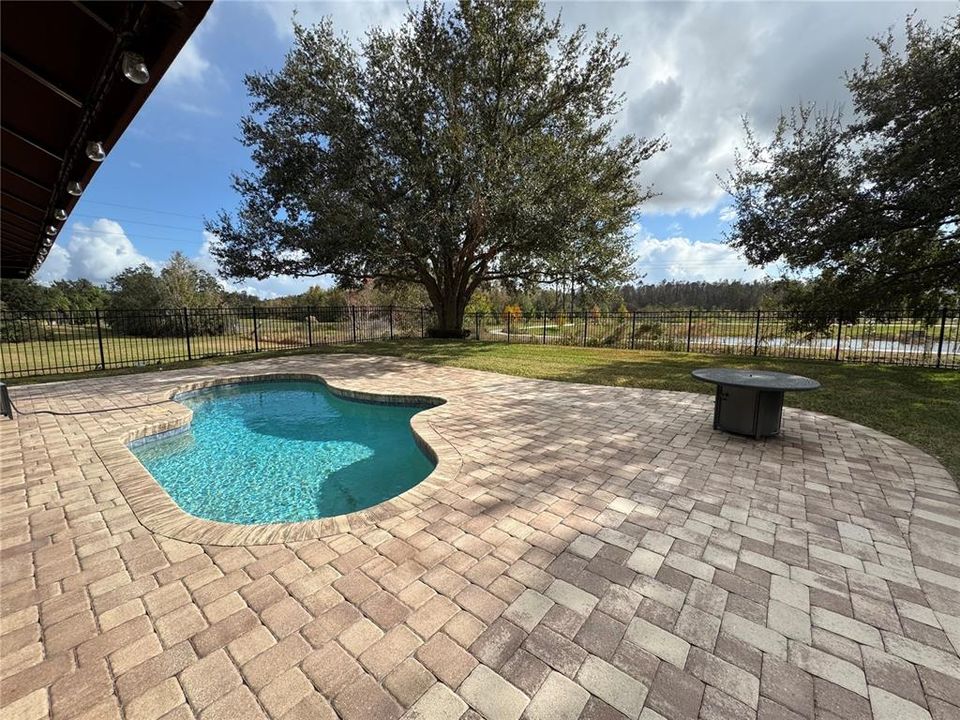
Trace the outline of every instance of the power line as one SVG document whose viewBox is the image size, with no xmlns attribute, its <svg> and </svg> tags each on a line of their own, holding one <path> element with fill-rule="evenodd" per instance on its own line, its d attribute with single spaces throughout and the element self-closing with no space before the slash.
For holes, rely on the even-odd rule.
<svg viewBox="0 0 960 720">
<path fill-rule="evenodd" d="M 148 239 L 171 243 L 176 243 L 203 242 L 200 240 L 192 240 L 185 238 L 177 238 L 169 236 L 161 236 L 145 235 L 135 231 L 130 234 L 125 232 L 84 230 L 92 236 L 99 237 L 108 236 L 123 237 L 129 240 L 142 239 Z"/>
<path fill-rule="evenodd" d="M 104 218 L 100 215 L 95 215 L 80 213 L 74 213 L 71 217 L 79 217 L 110 220 L 119 224 L 135 224 L 175 230 L 181 230 L 195 232 L 198 227 L 193 227 L 173 226 L 169 225 L 129 219 L 123 218 Z"/>
<path fill-rule="evenodd" d="M 158 210 L 147 208 L 100 201 L 86 200 L 84 204 L 102 205 L 111 207 L 115 207 L 152 213 L 195 219 L 205 219 L 201 216 L 197 216 L 169 211 Z"/>
</svg>

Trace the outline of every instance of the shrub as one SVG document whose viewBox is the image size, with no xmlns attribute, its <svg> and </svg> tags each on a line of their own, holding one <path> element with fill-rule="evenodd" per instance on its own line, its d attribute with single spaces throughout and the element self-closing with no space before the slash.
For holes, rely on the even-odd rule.
<svg viewBox="0 0 960 720">
<path fill-rule="evenodd" d="M 24 341 L 23 323 L 19 320 L 10 320 L 3 323 L 0 327 L 0 342 L 17 343 Z"/>
<path fill-rule="evenodd" d="M 513 322 L 517 322 L 521 320 L 522 316 L 522 308 L 518 305 L 508 305 L 504 308 L 503 317 L 505 324 L 508 318 Z"/>
<path fill-rule="evenodd" d="M 33 322 L 20 318 L 4 321 L 0 326 L 0 342 L 15 343 L 53 339 L 54 332 L 43 321 Z"/>
<path fill-rule="evenodd" d="M 657 322 L 644 322 L 637 325 L 634 333 L 634 337 L 640 339 L 659 339 L 663 334 L 663 328 L 661 324 Z"/>
</svg>

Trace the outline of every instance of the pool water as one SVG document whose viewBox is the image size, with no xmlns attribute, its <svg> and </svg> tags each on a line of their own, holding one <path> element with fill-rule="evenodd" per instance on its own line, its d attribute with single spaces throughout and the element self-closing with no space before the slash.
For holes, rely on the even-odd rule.
<svg viewBox="0 0 960 720">
<path fill-rule="evenodd" d="M 410 427 L 410 418 L 425 407 L 359 402 L 334 395 L 321 382 L 299 381 L 246 383 L 210 388 L 177 399 L 193 410 L 192 424 L 184 430 L 131 444 L 131 451 L 184 511 L 201 518 L 232 523 L 294 522 L 333 516 L 366 508 L 397 495 L 421 482 L 435 467 L 417 443 Z"/>
</svg>

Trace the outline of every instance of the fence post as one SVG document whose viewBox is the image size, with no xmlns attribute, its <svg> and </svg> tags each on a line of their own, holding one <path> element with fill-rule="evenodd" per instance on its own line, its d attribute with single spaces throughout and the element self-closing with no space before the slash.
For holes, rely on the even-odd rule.
<svg viewBox="0 0 960 720">
<path fill-rule="evenodd" d="M 257 309 L 254 305 L 252 308 L 253 328 L 253 332 L 255 344 L 255 352 L 259 352 L 259 344 L 258 321 Z"/>
<path fill-rule="evenodd" d="M 357 330 L 356 307 L 351 305 L 351 309 L 352 331 L 353 343 L 356 344 L 357 342 Z"/>
<path fill-rule="evenodd" d="M 755 331 L 754 356 L 758 355 L 760 337 L 761 319 L 761 311 L 759 308 L 756 313 L 756 327 Z"/>
<path fill-rule="evenodd" d="M 545 345 L 546 344 L 547 326 L 547 314 L 544 309 L 543 316 L 542 341 L 542 344 Z"/>
<path fill-rule="evenodd" d="M 421 339 L 425 337 L 425 326 L 424 313 L 424 309 L 422 306 L 420 309 Z"/>
<path fill-rule="evenodd" d="M 312 330 L 312 323 L 313 315 L 308 314 L 306 318 L 307 325 L 308 347 L 313 347 Z"/>
<path fill-rule="evenodd" d="M 843 312 L 842 310 L 838 312 L 837 320 L 838 322 L 838 330 L 836 347 L 835 354 L 835 361 L 840 361 L 841 350 L 842 336 L 842 330 Z"/>
<path fill-rule="evenodd" d="M 635 344 L 636 322 L 637 312 L 633 310 L 632 315 L 631 329 L 630 340 L 630 348 L 631 350 L 635 349 Z"/>
<path fill-rule="evenodd" d="M 475 311 L 475 328 L 476 338 L 479 342 L 480 338 L 480 311 Z"/>
<path fill-rule="evenodd" d="M 101 322 L 101 316 L 100 309 L 96 309 L 95 311 L 97 334 L 101 364 L 101 368 L 105 370 L 105 356 L 103 342 Z"/>
<path fill-rule="evenodd" d="M 940 329 L 937 354 L 936 368 L 940 368 L 941 364 L 942 352 L 944 340 L 947 315 L 947 308 L 944 306 L 941 311 L 941 316 Z"/>
<path fill-rule="evenodd" d="M 191 337 L 189 319 L 189 312 L 187 307 L 183 307 L 183 311 L 184 331 L 185 335 L 188 360 L 192 360 Z"/>
<path fill-rule="evenodd" d="M 691 349 L 692 323 L 693 315 L 693 310 L 688 310 L 688 325 L 686 347 L 686 352 L 690 353 Z"/>
<path fill-rule="evenodd" d="M 507 311 L 507 343 L 510 343 L 511 331 L 511 323 L 512 313 Z"/>
<path fill-rule="evenodd" d="M 584 326 L 582 346 L 585 347 L 587 346 L 588 322 L 588 313 L 585 309 L 584 314 Z"/>
<path fill-rule="evenodd" d="M 393 340 L 394 338 L 394 320 L 393 313 L 394 309 L 392 305 L 389 308 L 389 321 L 390 339 Z"/>
</svg>

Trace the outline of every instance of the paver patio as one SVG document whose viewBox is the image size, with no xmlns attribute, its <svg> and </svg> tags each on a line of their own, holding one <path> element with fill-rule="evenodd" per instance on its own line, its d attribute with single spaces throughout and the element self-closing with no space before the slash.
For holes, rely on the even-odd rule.
<svg viewBox="0 0 960 720">
<path fill-rule="evenodd" d="M 931 456 L 878 432 L 815 413 L 786 410 L 783 436 L 758 443 L 712 431 L 712 397 L 690 394 L 554 383 L 383 358 L 321 355 L 13 389 L 20 410 L 109 411 L 68 416 L 26 415 L 0 423 L 2 455 L 2 634 L 2 718 L 346 718 L 592 718 L 802 718 L 957 719 L 960 712 L 960 494 L 949 475 Z M 179 387 L 223 378 L 268 373 L 312 373 L 350 391 L 440 396 L 448 402 L 416 417 L 456 455 L 456 471 L 407 495 L 409 501 L 350 525 L 316 525 L 316 537 L 278 544 L 218 545 L 187 542 L 150 531 L 134 513 L 139 489 L 124 469 L 130 460 L 102 449 L 108 440 L 185 422 L 187 410 L 174 402 L 130 409 L 114 409 L 165 398 Z"/>
</svg>

